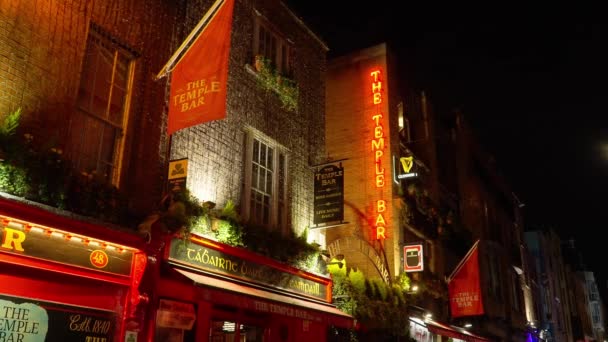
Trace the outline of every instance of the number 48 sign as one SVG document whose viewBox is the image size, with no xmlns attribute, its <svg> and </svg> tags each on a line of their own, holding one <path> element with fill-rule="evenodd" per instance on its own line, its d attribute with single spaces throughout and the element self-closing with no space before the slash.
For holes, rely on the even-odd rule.
<svg viewBox="0 0 608 342">
<path fill-rule="evenodd" d="M 423 244 L 414 244 L 412 245 L 408 245 L 404 246 L 404 272 L 418 272 L 424 270 L 423 249 Z"/>
</svg>

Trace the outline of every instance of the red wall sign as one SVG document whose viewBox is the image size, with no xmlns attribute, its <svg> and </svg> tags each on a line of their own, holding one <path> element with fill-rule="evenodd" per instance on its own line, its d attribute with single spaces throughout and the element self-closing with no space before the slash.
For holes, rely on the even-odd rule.
<svg viewBox="0 0 608 342">
<path fill-rule="evenodd" d="M 423 244 L 418 244 L 414 245 L 410 245 L 404 246 L 404 272 L 416 272 L 423 271 L 424 269 L 423 248 Z"/>
</svg>

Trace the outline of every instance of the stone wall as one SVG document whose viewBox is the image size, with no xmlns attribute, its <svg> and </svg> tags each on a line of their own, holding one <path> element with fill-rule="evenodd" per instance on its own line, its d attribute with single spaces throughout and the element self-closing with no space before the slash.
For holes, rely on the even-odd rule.
<svg viewBox="0 0 608 342">
<path fill-rule="evenodd" d="M 171 143 L 171 159 L 188 158 L 189 164 L 188 186 L 200 200 L 214 201 L 220 208 L 230 200 L 239 205 L 242 200 L 241 194 L 244 180 L 244 153 L 246 130 L 255 130 L 275 141 L 286 149 L 288 157 L 288 190 L 291 226 L 297 232 L 312 224 L 313 187 L 313 175 L 311 166 L 319 163 L 325 158 L 324 143 L 325 58 L 326 48 L 280 1 L 266 1 L 236 0 L 231 41 L 228 87 L 227 114 L 225 119 L 206 123 L 179 131 L 173 135 Z M 253 42 L 254 18 L 258 15 L 264 17 L 291 42 L 291 48 L 294 53 L 293 76 L 299 87 L 298 109 L 294 111 L 285 110 L 274 91 L 266 92 L 258 86 L 256 73 L 253 68 Z M 193 28 L 213 1 L 191 2 L 187 9 L 187 26 Z"/>
</svg>

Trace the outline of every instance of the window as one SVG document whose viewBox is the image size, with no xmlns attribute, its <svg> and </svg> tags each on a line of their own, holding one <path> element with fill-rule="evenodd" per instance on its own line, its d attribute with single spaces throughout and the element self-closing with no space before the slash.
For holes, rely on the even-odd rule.
<svg viewBox="0 0 608 342">
<path fill-rule="evenodd" d="M 518 273 L 512 272 L 511 275 L 511 287 L 512 295 L 511 293 L 512 307 L 516 312 L 521 312 L 521 305 L 522 297 L 521 290 L 522 292 L 520 280 Z"/>
<path fill-rule="evenodd" d="M 73 152 L 72 158 L 78 171 L 94 172 L 115 184 L 119 183 L 119 172 L 121 156 L 124 144 L 124 136 L 127 124 L 129 101 L 132 85 L 134 58 L 132 54 L 102 33 L 97 27 L 92 27 L 87 41 L 77 99 L 77 113 L 73 116 L 70 129 Z"/>
<path fill-rule="evenodd" d="M 498 300 L 502 300 L 502 297 L 500 285 L 500 271 L 499 267 L 500 267 L 499 261 L 497 256 L 490 252 L 488 255 L 489 277 L 489 286 L 488 290 L 489 294 Z"/>
<path fill-rule="evenodd" d="M 287 203 L 286 199 L 287 187 L 287 181 L 286 176 L 288 159 L 286 155 L 278 145 L 268 139 L 250 132 L 247 143 L 247 173 L 245 179 L 245 216 L 253 223 L 273 228 L 277 227 L 285 229 L 287 225 Z"/>
<path fill-rule="evenodd" d="M 600 318 L 600 310 L 599 303 L 595 302 L 593 303 L 591 303 L 592 319 L 593 326 L 594 325 L 602 324 L 601 323 Z"/>
<path fill-rule="evenodd" d="M 408 143 L 412 142 L 410 131 L 410 129 L 409 120 L 405 117 L 404 112 L 404 103 L 400 102 L 397 107 L 398 111 L 398 117 L 399 133 L 401 137 L 403 142 Z"/>
<path fill-rule="evenodd" d="M 256 18 L 254 30 L 254 56 L 260 55 L 265 57 L 270 60 L 279 73 L 286 75 L 290 75 L 292 70 L 291 61 L 291 56 L 292 52 L 287 41 L 274 31 L 271 29 L 269 24 L 263 21 L 261 17 L 257 16 Z"/>
</svg>

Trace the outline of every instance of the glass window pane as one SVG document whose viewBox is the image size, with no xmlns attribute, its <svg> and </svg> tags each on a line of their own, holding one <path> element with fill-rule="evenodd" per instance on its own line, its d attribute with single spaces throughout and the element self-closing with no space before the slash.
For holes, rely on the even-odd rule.
<svg viewBox="0 0 608 342">
<path fill-rule="evenodd" d="M 236 341 L 236 324 L 235 322 L 219 320 L 213 320 L 211 324 L 210 333 L 210 342 L 231 342 Z"/>
<path fill-rule="evenodd" d="M 262 327 L 250 325 L 240 325 L 240 342 L 261 342 L 265 341 L 264 336 L 265 329 Z"/>
<path fill-rule="evenodd" d="M 116 71 L 114 81 L 114 86 L 120 89 L 126 90 L 128 85 L 130 64 L 130 60 L 129 56 L 125 55 L 125 54 L 118 51 L 116 66 Z"/>
<path fill-rule="evenodd" d="M 115 86 L 113 89 L 110 103 L 109 114 L 109 120 L 114 124 L 118 126 L 122 126 L 122 121 L 124 110 L 124 106 L 126 98 L 126 90 Z"/>
<path fill-rule="evenodd" d="M 258 182 L 259 175 L 258 177 L 259 171 L 258 166 L 255 164 L 253 164 L 252 171 L 252 188 L 258 189 L 259 187 L 259 180 Z"/>
<path fill-rule="evenodd" d="M 267 164 L 266 158 L 267 146 L 263 144 L 260 144 L 260 156 L 259 161 L 260 165 L 264 166 L 268 165 Z"/>
<path fill-rule="evenodd" d="M 267 176 L 266 178 L 267 171 L 263 169 L 260 175 L 260 181 L 258 190 L 262 191 L 263 193 L 266 189 L 267 185 Z"/>
<path fill-rule="evenodd" d="M 272 195 L 272 174 L 271 172 L 267 172 L 266 175 L 266 193 L 270 195 Z"/>
</svg>

